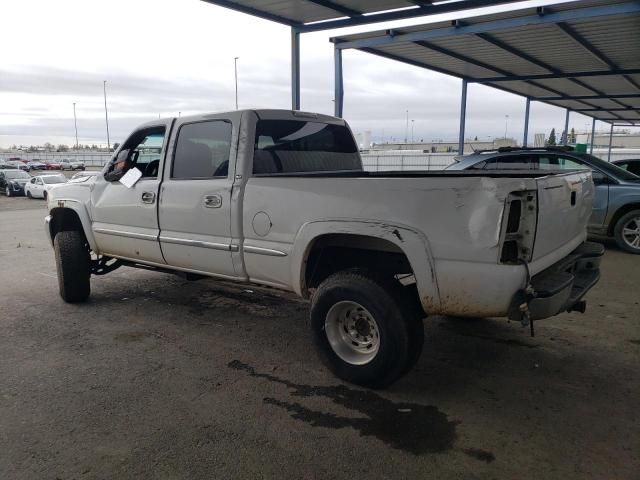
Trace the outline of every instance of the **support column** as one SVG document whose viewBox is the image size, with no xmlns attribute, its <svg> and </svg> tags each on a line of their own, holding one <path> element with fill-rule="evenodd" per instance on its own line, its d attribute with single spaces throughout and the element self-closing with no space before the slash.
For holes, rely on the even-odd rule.
<svg viewBox="0 0 640 480">
<path fill-rule="evenodd" d="M 300 33 L 296 29 L 292 27 L 291 32 L 291 82 L 292 104 L 292 110 L 300 110 Z"/>
<path fill-rule="evenodd" d="M 467 88 L 468 84 L 467 79 L 462 80 L 461 104 L 460 117 L 459 136 L 458 151 L 459 155 L 464 155 L 464 139 L 465 135 L 466 115 Z"/>
<path fill-rule="evenodd" d="M 523 143 L 523 147 L 527 147 L 528 141 L 529 120 L 530 114 L 530 98 L 526 98 L 525 119 L 524 126 Z"/>
<path fill-rule="evenodd" d="M 594 117 L 592 121 L 591 137 L 590 150 L 590 154 L 593 154 L 594 145 L 595 139 L 595 128 L 596 120 Z"/>
<path fill-rule="evenodd" d="M 342 118 L 343 112 L 344 91 L 343 80 L 342 57 L 342 50 L 334 46 L 334 116 Z"/>
<path fill-rule="evenodd" d="M 562 143 L 565 147 L 568 143 L 568 130 L 569 122 L 570 110 L 566 109 L 565 123 L 564 130 L 564 136 L 562 140 Z"/>
<path fill-rule="evenodd" d="M 607 161 L 610 161 L 611 159 L 612 140 L 613 134 L 614 125 L 615 124 L 611 123 L 609 139 L 609 145 L 608 150 Z"/>
</svg>

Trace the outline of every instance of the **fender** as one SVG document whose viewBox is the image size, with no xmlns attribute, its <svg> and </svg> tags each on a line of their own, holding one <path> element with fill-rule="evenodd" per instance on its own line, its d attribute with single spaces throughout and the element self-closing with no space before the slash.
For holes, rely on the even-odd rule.
<svg viewBox="0 0 640 480">
<path fill-rule="evenodd" d="M 291 275 L 293 288 L 297 295 L 306 296 L 305 272 L 308 255 L 316 239 L 325 234 L 351 234 L 379 238 L 390 242 L 397 246 L 406 256 L 414 273 L 422 305 L 426 312 L 440 311 L 440 298 L 434 262 L 427 237 L 421 232 L 401 224 L 392 224 L 375 220 L 328 219 L 309 222 L 302 225 L 296 236 L 291 254 Z"/>
<path fill-rule="evenodd" d="M 47 233 L 50 243 L 53 243 L 53 238 L 49 227 L 49 223 L 52 219 L 56 211 L 62 209 L 66 209 L 74 211 L 78 216 L 82 225 L 83 230 L 92 251 L 99 253 L 98 247 L 91 227 L 91 220 L 85 205 L 79 201 L 74 199 L 58 198 L 50 201 L 50 205 L 56 205 L 50 208 L 49 216 L 46 221 L 47 225 Z"/>
</svg>

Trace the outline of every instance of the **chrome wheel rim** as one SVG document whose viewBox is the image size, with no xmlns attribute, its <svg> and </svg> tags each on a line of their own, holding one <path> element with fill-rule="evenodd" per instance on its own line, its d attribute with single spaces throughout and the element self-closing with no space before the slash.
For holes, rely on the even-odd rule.
<svg viewBox="0 0 640 480">
<path fill-rule="evenodd" d="M 353 365 L 363 365 L 371 362 L 378 352 L 380 344 L 380 332 L 373 315 L 361 305 L 352 301 L 341 301 L 332 306 L 326 315 L 325 324 L 325 332 L 330 345 L 334 352 L 344 361 Z"/>
<path fill-rule="evenodd" d="M 622 237 L 625 243 L 630 247 L 636 249 L 640 249 L 640 216 L 629 219 L 623 226 L 622 231 Z"/>
</svg>

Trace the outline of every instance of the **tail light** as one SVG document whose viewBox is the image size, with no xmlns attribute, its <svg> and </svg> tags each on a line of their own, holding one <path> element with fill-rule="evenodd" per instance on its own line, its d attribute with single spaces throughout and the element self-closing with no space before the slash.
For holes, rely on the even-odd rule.
<svg viewBox="0 0 640 480">
<path fill-rule="evenodd" d="M 525 261 L 529 262 L 532 257 L 537 221 L 537 191 L 518 191 L 510 193 L 506 200 L 502 222 L 501 237 L 500 242 L 501 248 L 500 263 L 515 264 Z"/>
</svg>

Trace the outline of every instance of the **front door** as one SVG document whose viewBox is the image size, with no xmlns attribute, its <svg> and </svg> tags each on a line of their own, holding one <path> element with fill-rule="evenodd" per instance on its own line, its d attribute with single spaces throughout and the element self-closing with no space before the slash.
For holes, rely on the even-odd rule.
<svg viewBox="0 0 640 480">
<path fill-rule="evenodd" d="M 137 131 L 127 140 L 120 151 L 118 158 L 126 156 L 132 167 L 138 168 L 144 175 L 129 189 L 118 180 L 108 181 L 103 176 L 99 176 L 92 191 L 92 213 L 94 221 L 92 227 L 100 253 L 112 256 L 161 264 L 165 263 L 158 240 L 159 233 L 157 213 L 157 204 L 159 187 L 165 152 L 165 139 L 168 135 L 171 121 L 165 121 Z M 105 168 L 104 174 L 114 169 L 115 157 Z"/>
<path fill-rule="evenodd" d="M 177 136 L 171 149 L 173 156 L 170 167 L 165 170 L 160 195 L 159 218 L 161 248 L 165 259 L 170 265 L 230 278 L 237 277 L 233 267 L 231 253 L 234 247 L 231 242 L 231 195 L 233 184 L 233 168 L 229 168 L 230 159 L 235 157 L 235 144 L 232 140 L 233 125 L 229 119 L 214 117 L 210 120 L 195 122 L 183 120 L 175 125 Z"/>
</svg>

